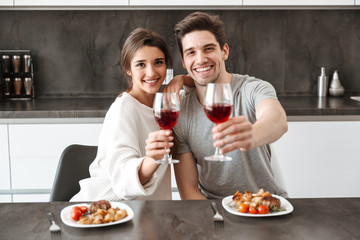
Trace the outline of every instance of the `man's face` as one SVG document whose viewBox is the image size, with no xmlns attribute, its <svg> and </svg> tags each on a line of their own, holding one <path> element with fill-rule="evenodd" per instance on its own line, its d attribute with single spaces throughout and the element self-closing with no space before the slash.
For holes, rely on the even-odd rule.
<svg viewBox="0 0 360 240">
<path fill-rule="evenodd" d="M 204 86 L 208 83 L 211 83 L 216 81 L 221 82 L 220 77 L 226 74 L 225 61 L 228 57 L 228 46 L 226 43 L 222 50 L 219 44 L 216 40 L 215 36 L 211 32 L 207 31 L 194 31 L 185 35 L 182 41 L 183 52 L 183 56 L 182 60 L 183 66 L 187 71 L 190 76 L 194 79 L 197 84 Z"/>
</svg>

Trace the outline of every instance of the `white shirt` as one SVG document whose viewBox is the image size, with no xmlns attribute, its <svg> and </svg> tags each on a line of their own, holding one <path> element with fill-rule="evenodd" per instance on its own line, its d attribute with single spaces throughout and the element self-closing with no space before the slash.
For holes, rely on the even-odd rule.
<svg viewBox="0 0 360 240">
<path fill-rule="evenodd" d="M 110 201 L 138 199 L 157 200 L 166 200 L 171 199 L 171 182 L 170 167 L 166 164 L 161 164 L 150 180 L 144 186 L 140 182 L 138 172 L 141 164 L 145 156 L 145 142 L 149 133 L 160 129 L 154 120 L 153 109 L 139 102 L 129 94 L 124 92 L 121 97 L 116 98 L 106 114 L 99 138 L 97 156 L 89 168 L 91 177 L 80 181 L 81 190 L 69 201 L 94 201 L 103 199 Z"/>
</svg>

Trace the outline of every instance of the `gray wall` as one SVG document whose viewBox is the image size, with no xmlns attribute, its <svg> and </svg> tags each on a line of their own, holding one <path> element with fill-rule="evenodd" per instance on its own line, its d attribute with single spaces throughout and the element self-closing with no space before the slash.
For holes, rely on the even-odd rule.
<svg viewBox="0 0 360 240">
<path fill-rule="evenodd" d="M 134 10 L 114 11 L 110 10 L 58 11 L 0 11 L 0 49 L 30 49 L 33 54 L 36 95 L 40 97 L 53 96 L 114 96 L 128 86 L 120 70 L 119 59 L 122 46 L 129 32 L 138 27 L 145 27 L 156 31 L 164 37 L 172 48 L 175 74 L 184 73 L 172 33 L 174 24 L 192 11 L 174 10 Z M 270 82 L 274 85 L 279 95 L 316 95 L 316 80 L 322 66 L 326 67 L 328 76 L 332 74 L 335 69 L 339 69 L 340 79 L 348 94 L 360 92 L 360 10 L 222 10 L 210 12 L 219 14 L 225 23 L 230 52 L 230 56 L 227 65 L 228 71 L 252 75 Z"/>
</svg>

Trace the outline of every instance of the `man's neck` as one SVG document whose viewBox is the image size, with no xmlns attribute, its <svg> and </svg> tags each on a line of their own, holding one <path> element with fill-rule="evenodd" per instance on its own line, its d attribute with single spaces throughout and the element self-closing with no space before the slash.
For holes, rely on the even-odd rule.
<svg viewBox="0 0 360 240">
<path fill-rule="evenodd" d="M 195 81 L 196 90 L 196 94 L 199 101 L 203 106 L 203 99 L 205 98 L 206 92 L 206 85 L 204 86 L 198 85 Z M 232 79 L 232 74 L 227 72 L 225 72 L 224 75 L 219 77 L 214 83 L 230 83 L 231 85 Z"/>
</svg>

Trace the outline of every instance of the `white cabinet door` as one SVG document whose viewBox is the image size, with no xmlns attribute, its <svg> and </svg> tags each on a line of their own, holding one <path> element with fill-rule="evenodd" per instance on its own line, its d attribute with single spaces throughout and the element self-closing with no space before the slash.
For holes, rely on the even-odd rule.
<svg viewBox="0 0 360 240">
<path fill-rule="evenodd" d="M 14 5 L 14 1 L 13 3 L 14 0 L 0 0 L 0 6 L 13 6 Z"/>
<path fill-rule="evenodd" d="M 130 0 L 130 6 L 187 6 L 185 5 L 192 6 L 196 5 L 201 6 L 215 6 L 236 5 L 242 5 L 242 0 L 224 0 L 220 1 L 210 0 L 170 0 L 158 0 L 154 1 L 144 0 Z"/>
<path fill-rule="evenodd" d="M 128 0 L 14 0 L 15 7 L 16 6 L 127 6 L 128 4 Z"/>
<path fill-rule="evenodd" d="M 20 124 L 18 125 L 9 125 L 9 141 L 10 147 L 11 169 L 12 189 L 51 189 L 60 156 L 62 152 L 67 146 L 72 144 L 97 145 L 99 135 L 101 128 L 101 124 Z"/>
<path fill-rule="evenodd" d="M 359 139 L 360 133 L 360 122 L 354 122 L 348 121 L 344 122 L 288 122 L 289 130 L 283 137 L 273 144 L 285 183 L 288 191 L 289 197 L 296 198 L 321 197 L 360 197 L 360 143 Z"/>
<path fill-rule="evenodd" d="M 5 125 L 0 125 L 0 190 L 9 190 L 10 188 L 10 176 L 9 159 L 8 138 L 8 134 L 7 125 L 3 124 Z"/>
<path fill-rule="evenodd" d="M 302 6 L 306 5 L 311 6 L 349 6 L 354 5 L 354 0 L 243 0 L 243 5 L 246 6 Z"/>
</svg>

